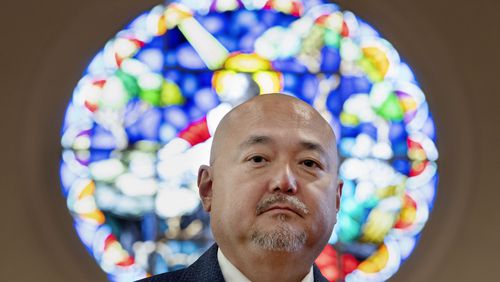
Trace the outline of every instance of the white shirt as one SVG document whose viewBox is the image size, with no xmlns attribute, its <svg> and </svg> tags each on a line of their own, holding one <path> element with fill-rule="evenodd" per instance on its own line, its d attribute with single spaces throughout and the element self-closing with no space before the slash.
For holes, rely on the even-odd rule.
<svg viewBox="0 0 500 282">
<path fill-rule="evenodd" d="M 217 258 L 221 271 L 226 282 L 252 282 L 243 274 L 225 257 L 220 248 L 218 248 Z M 313 268 L 311 267 L 309 272 L 300 282 L 313 282 L 314 280 L 313 272 Z"/>
</svg>

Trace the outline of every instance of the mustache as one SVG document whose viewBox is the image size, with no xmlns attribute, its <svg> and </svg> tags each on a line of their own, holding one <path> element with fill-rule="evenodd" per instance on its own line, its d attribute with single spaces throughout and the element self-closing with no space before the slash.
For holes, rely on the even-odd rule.
<svg viewBox="0 0 500 282">
<path fill-rule="evenodd" d="M 296 197 L 284 194 L 273 194 L 273 195 L 260 201 L 257 205 L 256 210 L 256 215 L 259 215 L 270 209 L 273 205 L 278 204 L 285 204 L 289 206 L 296 212 L 302 216 L 309 214 L 309 210 L 305 204 Z"/>
</svg>

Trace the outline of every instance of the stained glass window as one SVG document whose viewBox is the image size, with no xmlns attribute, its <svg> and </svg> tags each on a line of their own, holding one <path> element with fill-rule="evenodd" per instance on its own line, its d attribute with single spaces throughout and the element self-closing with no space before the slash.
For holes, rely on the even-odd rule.
<svg viewBox="0 0 500 282">
<path fill-rule="evenodd" d="M 151 275 L 186 267 L 213 243 L 208 215 L 202 210 L 197 192 L 196 177 L 199 165 L 208 162 L 211 137 L 221 118 L 232 108 L 253 96 L 267 93 L 280 92 L 297 97 L 314 106 L 329 122 L 337 134 L 339 151 L 341 156 L 340 175 L 345 182 L 338 222 L 329 243 L 316 261 L 323 274 L 332 281 L 380 281 L 390 278 L 411 253 L 432 207 L 436 189 L 438 152 L 435 145 L 435 128 L 424 94 L 411 70 L 391 44 L 372 27 L 349 11 L 343 11 L 337 5 L 320 1 L 275 0 L 185 0 L 158 6 L 139 16 L 118 33 L 94 57 L 76 86 L 63 123 L 61 141 L 63 149 L 60 170 L 63 191 L 78 234 L 91 255 L 112 281 L 129 281 Z"/>
</svg>

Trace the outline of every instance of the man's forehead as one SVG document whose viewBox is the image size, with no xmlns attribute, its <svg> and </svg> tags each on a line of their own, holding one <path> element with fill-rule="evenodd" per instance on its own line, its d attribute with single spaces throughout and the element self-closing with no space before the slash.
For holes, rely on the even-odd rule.
<svg viewBox="0 0 500 282">
<path fill-rule="evenodd" d="M 307 150 L 311 151 L 315 151 L 323 155 L 327 155 L 331 149 L 332 144 L 323 138 L 311 138 L 311 136 L 296 135 L 292 134 L 292 137 L 288 136 L 281 136 L 275 132 L 268 134 L 249 134 L 244 138 L 241 141 L 238 145 L 239 149 L 243 150 L 250 147 L 258 145 L 283 146 L 285 141 L 288 145 L 298 149 Z"/>
</svg>

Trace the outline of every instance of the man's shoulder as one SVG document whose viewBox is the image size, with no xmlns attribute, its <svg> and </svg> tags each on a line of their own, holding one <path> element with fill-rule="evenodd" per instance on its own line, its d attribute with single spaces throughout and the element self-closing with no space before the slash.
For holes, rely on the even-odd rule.
<svg viewBox="0 0 500 282">
<path fill-rule="evenodd" d="M 164 273 L 140 280 L 137 282 L 161 282 L 180 281 L 184 282 L 213 281 L 224 281 L 223 276 L 218 263 L 217 256 L 217 252 L 218 248 L 216 244 L 215 244 L 210 248 L 197 260 L 191 265 L 187 268 L 175 271 Z"/>
<path fill-rule="evenodd" d="M 158 282 L 177 281 L 181 281 L 182 278 L 184 274 L 187 270 L 187 268 L 175 271 L 163 273 L 139 280 L 136 282 Z"/>
</svg>

